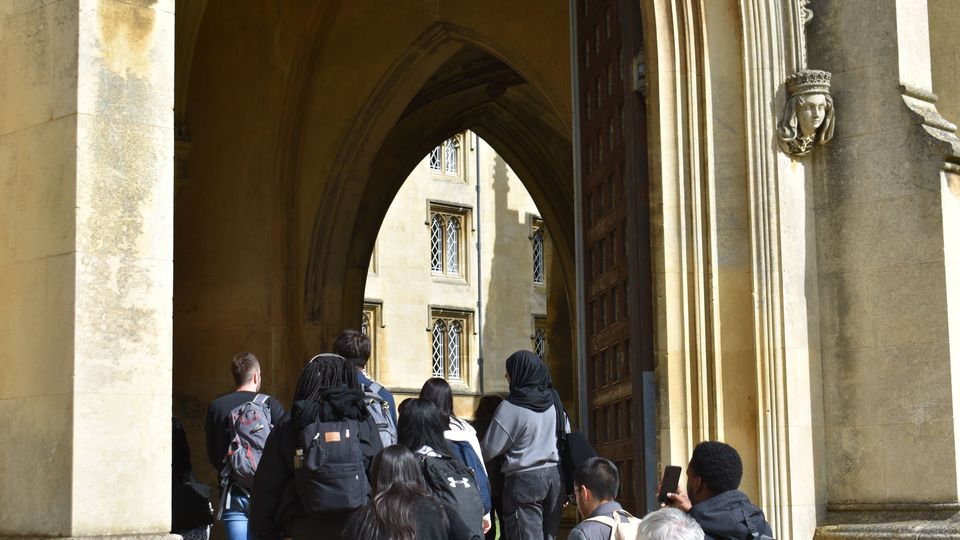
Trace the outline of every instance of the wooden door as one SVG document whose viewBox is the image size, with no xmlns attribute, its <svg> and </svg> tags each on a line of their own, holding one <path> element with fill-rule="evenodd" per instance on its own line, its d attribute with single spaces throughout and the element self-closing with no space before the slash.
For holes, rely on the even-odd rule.
<svg viewBox="0 0 960 540">
<path fill-rule="evenodd" d="M 643 516 L 647 507 L 644 446 L 656 441 L 644 441 L 642 371 L 653 371 L 652 344 L 648 177 L 646 159 L 645 107 L 642 95 L 635 89 L 634 59 L 641 53 L 642 37 L 637 2 L 612 0 L 578 0 L 576 17 L 580 139 L 580 169 L 583 239 L 586 342 L 586 381 L 589 435 L 599 454 L 616 462 L 621 474 L 620 502 L 631 512 Z"/>
</svg>

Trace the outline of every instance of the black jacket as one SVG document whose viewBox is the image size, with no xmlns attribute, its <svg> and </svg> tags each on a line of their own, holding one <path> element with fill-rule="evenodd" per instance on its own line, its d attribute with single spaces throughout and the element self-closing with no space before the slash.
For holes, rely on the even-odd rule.
<svg viewBox="0 0 960 540">
<path fill-rule="evenodd" d="M 704 531 L 706 540 L 720 540 L 739 539 L 748 540 L 752 538 L 751 529 L 747 522 L 752 523 L 754 529 L 759 533 L 772 536 L 772 531 L 761 509 L 751 503 L 746 495 L 738 490 L 731 490 L 710 498 L 693 506 L 689 513 L 700 525 Z"/>
<path fill-rule="evenodd" d="M 335 421 L 344 418 L 328 407 L 319 407 L 314 402 L 295 402 L 291 410 L 275 425 L 268 438 L 255 477 L 249 517 L 249 529 L 260 540 L 279 540 L 285 536 L 297 539 L 308 537 L 323 538 L 337 538 L 348 520 L 350 514 L 317 518 L 307 516 L 297 494 L 293 479 L 294 471 L 293 460 L 300 428 L 318 418 L 323 421 Z M 359 439 L 369 479 L 373 457 L 383 448 L 376 425 L 364 409 L 355 411 L 360 426 Z"/>
</svg>

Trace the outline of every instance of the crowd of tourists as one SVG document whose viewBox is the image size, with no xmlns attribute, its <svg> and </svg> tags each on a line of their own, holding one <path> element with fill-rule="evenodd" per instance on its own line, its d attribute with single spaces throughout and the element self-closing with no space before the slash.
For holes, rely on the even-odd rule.
<svg viewBox="0 0 960 540">
<path fill-rule="evenodd" d="M 193 478 L 183 429 L 174 418 L 174 472 L 174 531 L 190 539 L 207 537 L 213 519 L 222 520 L 228 540 L 345 539 L 355 540 L 472 539 L 556 539 L 564 507 L 574 503 L 581 520 L 568 534 L 573 540 L 770 538 L 772 534 L 763 514 L 738 488 L 743 466 L 735 449 L 719 441 L 698 444 L 688 465 L 686 487 L 662 485 L 662 509 L 634 518 L 616 500 L 621 477 L 615 463 L 594 454 L 583 436 L 571 432 L 569 420 L 545 364 L 534 352 L 518 351 L 505 360 L 508 396 L 482 396 L 471 422 L 455 415 L 452 389 L 444 378 L 426 380 L 418 396 L 397 404 L 391 392 L 370 378 L 365 370 L 370 354 L 370 340 L 358 331 L 345 331 L 334 341 L 333 352 L 316 355 L 304 364 L 288 411 L 276 398 L 261 392 L 261 367 L 251 352 L 234 356 L 230 366 L 237 388 L 209 404 L 206 420 L 206 456 L 221 478 L 218 494 L 207 504 L 206 493 Z M 207 512 L 197 510 L 200 500 Z"/>
</svg>

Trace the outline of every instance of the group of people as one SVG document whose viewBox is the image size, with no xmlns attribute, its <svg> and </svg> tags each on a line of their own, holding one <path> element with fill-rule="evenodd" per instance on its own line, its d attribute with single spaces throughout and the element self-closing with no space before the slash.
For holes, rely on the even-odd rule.
<svg viewBox="0 0 960 540">
<path fill-rule="evenodd" d="M 236 389 L 210 403 L 206 419 L 207 457 L 222 479 L 217 512 L 230 540 L 271 540 L 343 537 L 356 540 L 453 538 L 457 539 L 502 538 L 516 540 L 556 538 L 564 505 L 573 501 L 584 520 L 570 532 L 573 539 L 609 539 L 619 516 L 627 516 L 615 499 L 619 486 L 619 472 L 611 461 L 596 456 L 577 466 L 572 485 L 565 489 L 559 468 L 559 443 L 571 427 L 545 364 L 534 352 L 518 351 L 505 360 L 508 397 L 483 396 L 471 423 L 454 415 L 452 389 L 444 379 L 434 378 L 425 382 L 418 397 L 406 399 L 397 408 L 393 394 L 367 376 L 365 369 L 370 353 L 370 340 L 358 331 L 345 331 L 334 341 L 333 352 L 311 357 L 299 376 L 290 409 L 286 411 L 277 399 L 262 393 L 260 362 L 251 353 L 240 353 L 230 363 Z M 669 495 L 671 507 L 649 514 L 640 523 L 640 538 L 760 538 L 771 533 L 762 513 L 737 489 L 743 469 L 735 450 L 722 443 L 701 443 L 689 463 L 687 489 Z"/>
</svg>

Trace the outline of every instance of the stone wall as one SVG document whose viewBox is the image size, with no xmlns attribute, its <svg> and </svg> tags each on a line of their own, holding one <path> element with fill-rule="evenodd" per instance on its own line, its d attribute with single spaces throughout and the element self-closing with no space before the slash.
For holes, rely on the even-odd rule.
<svg viewBox="0 0 960 540">
<path fill-rule="evenodd" d="M 0 385 L 0 415 L 5 419 L 7 447 L 0 460 L 0 536 L 38 536 L 165 535 L 169 528 L 171 365 L 173 94 L 174 1 L 142 2 L 61 0 L 52 2 L 5 2 L 0 5 L 0 232 L 0 354 L 7 374 Z"/>
</svg>

